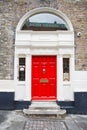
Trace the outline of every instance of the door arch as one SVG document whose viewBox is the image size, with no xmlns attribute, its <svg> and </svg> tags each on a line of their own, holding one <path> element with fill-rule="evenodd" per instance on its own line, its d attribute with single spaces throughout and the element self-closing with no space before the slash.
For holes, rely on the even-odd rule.
<svg viewBox="0 0 87 130">
<path fill-rule="evenodd" d="M 40 7 L 42 8 L 37 8 L 30 11 L 25 14 L 20 20 L 17 26 L 16 31 L 22 30 L 21 29 L 24 23 L 27 18 L 32 16 L 33 15 L 37 14 L 38 13 L 44 12 L 45 13 L 46 12 L 54 14 L 60 17 L 66 22 L 68 26 L 68 30 L 69 30 L 73 31 L 73 27 L 70 20 L 69 19 L 65 14 L 58 10 L 52 8 L 46 7 Z"/>
</svg>

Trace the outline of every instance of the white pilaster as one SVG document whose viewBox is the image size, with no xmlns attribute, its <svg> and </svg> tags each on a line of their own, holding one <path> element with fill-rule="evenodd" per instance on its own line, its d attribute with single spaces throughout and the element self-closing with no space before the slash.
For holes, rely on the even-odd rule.
<svg viewBox="0 0 87 130">
<path fill-rule="evenodd" d="M 18 56 L 19 55 L 15 54 L 14 63 L 14 80 L 17 81 L 18 79 Z"/>
<path fill-rule="evenodd" d="M 62 59 L 62 55 L 58 55 L 57 58 L 57 100 L 60 100 L 62 97 L 62 89 L 63 79 L 62 81 L 63 77 L 63 66 L 62 68 L 63 63 Z"/>
<path fill-rule="evenodd" d="M 25 100 L 29 100 L 27 101 L 31 100 L 31 55 L 27 54 L 26 57 L 26 89 Z"/>
</svg>

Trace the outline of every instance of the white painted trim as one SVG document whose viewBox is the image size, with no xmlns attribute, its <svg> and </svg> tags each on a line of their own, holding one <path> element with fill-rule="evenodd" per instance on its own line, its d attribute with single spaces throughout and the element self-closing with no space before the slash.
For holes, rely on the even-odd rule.
<svg viewBox="0 0 87 130">
<path fill-rule="evenodd" d="M 74 92 L 87 92 L 87 71 L 73 71 L 72 76 L 73 76 L 73 80 L 72 78 L 73 81 L 72 84 L 74 88 Z"/>
<path fill-rule="evenodd" d="M 60 11 L 53 8 L 45 7 L 39 7 L 41 8 L 37 8 L 30 11 L 25 14 L 20 20 L 17 26 L 17 27 L 16 31 L 20 31 L 23 25 L 25 20 L 29 17 L 35 14 L 43 12 L 54 13 L 54 14 L 59 16 L 67 23 L 68 27 L 69 30 L 73 31 L 73 27 L 70 20 L 69 19 L 65 14 Z"/>
<path fill-rule="evenodd" d="M 15 92 L 15 88 L 16 84 L 15 80 L 0 80 L 0 92 Z"/>
</svg>

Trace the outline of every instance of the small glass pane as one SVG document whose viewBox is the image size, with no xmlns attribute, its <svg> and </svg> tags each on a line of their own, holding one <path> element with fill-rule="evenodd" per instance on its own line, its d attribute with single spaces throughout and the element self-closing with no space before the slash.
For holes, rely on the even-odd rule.
<svg viewBox="0 0 87 130">
<path fill-rule="evenodd" d="M 63 58 L 63 81 L 69 81 L 70 79 L 70 70 L 69 65 L 70 67 L 69 62 L 69 58 Z"/>
<path fill-rule="evenodd" d="M 55 14 L 45 13 L 39 13 L 41 14 L 36 14 L 28 18 L 25 22 L 22 28 L 22 30 L 27 30 L 42 31 L 48 31 L 63 30 L 68 30 L 67 27 L 67 26 L 64 20 L 58 16 L 54 15 Z"/>
<path fill-rule="evenodd" d="M 19 81 L 25 81 L 25 58 L 19 58 Z"/>
<path fill-rule="evenodd" d="M 25 58 L 19 58 L 19 65 L 25 65 Z"/>
</svg>

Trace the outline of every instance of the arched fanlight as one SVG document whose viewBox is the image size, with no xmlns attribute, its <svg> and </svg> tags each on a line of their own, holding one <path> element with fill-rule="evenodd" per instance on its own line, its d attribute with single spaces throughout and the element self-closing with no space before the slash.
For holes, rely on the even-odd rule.
<svg viewBox="0 0 87 130">
<path fill-rule="evenodd" d="M 26 19 L 21 30 L 26 30 L 41 31 L 49 31 L 64 30 L 68 30 L 66 22 L 60 17 L 54 14 L 48 13 L 39 13 L 34 15 L 33 15 Z"/>
</svg>

